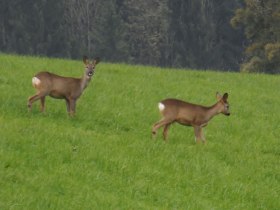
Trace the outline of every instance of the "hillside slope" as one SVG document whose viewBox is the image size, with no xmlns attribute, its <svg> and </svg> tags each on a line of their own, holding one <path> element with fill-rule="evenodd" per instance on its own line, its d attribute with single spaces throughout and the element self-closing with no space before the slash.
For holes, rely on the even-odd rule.
<svg viewBox="0 0 280 210">
<path fill-rule="evenodd" d="M 280 129 L 279 94 L 280 77 L 275 75 L 225 73 L 209 71 L 177 70 L 119 64 L 99 63 L 95 76 L 77 103 L 77 115 L 73 118 L 68 118 L 64 101 L 46 98 L 46 114 L 39 113 L 39 103 L 35 103 L 31 114 L 27 112 L 27 98 L 35 93 L 31 83 L 32 76 L 38 71 L 45 69 L 61 75 L 79 77 L 83 72 L 83 62 L 79 61 L 19 56 L 0 54 L 0 209 L 278 209 L 280 205 L 279 197 L 280 191 L 280 169 L 279 160 L 280 150 L 279 133 Z M 167 97 L 173 97 L 204 105 L 215 104 L 215 91 L 228 92 L 231 109 L 231 117 L 216 116 L 205 129 L 205 134 L 208 141 L 207 145 L 195 145 L 193 128 L 174 125 L 170 128 L 168 144 L 164 143 L 160 131 L 155 141 L 151 140 L 151 125 L 160 118 L 157 107 L 157 101 Z"/>
</svg>

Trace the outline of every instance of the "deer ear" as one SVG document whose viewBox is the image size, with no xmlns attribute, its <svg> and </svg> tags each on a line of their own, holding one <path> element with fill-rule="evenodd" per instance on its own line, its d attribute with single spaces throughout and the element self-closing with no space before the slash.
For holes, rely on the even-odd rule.
<svg viewBox="0 0 280 210">
<path fill-rule="evenodd" d="M 222 99 L 222 95 L 218 92 L 216 92 L 216 97 L 218 101 Z"/>
<path fill-rule="evenodd" d="M 94 65 L 96 65 L 100 62 L 100 58 L 98 57 L 96 57 L 93 62 Z"/>
<path fill-rule="evenodd" d="M 226 93 L 224 94 L 222 99 L 225 101 L 228 99 L 228 93 Z"/>
<path fill-rule="evenodd" d="M 88 57 L 84 55 L 83 57 L 83 61 L 86 66 L 88 63 Z"/>
</svg>

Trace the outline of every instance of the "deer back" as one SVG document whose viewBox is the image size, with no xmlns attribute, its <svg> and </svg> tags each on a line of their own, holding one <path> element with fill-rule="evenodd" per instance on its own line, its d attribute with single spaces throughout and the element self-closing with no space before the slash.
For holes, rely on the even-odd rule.
<svg viewBox="0 0 280 210">
<path fill-rule="evenodd" d="M 164 108 L 161 112 L 162 114 L 165 118 L 169 118 L 182 124 L 189 125 L 190 125 L 198 118 L 200 118 L 200 115 L 206 111 L 205 107 L 198 105 L 197 105 L 180 100 L 176 99 L 166 99 L 162 101 L 159 103 L 163 104 Z"/>
<path fill-rule="evenodd" d="M 43 92 L 50 95 L 51 97 L 58 98 L 64 98 L 70 96 L 68 95 L 73 95 L 73 97 L 78 97 L 79 93 L 81 92 L 80 87 L 81 79 L 74 78 L 70 77 L 65 77 L 61 76 L 48 72 L 38 72 L 40 73 L 36 74 L 32 81 L 33 81 L 33 85 L 38 91 Z"/>
<path fill-rule="evenodd" d="M 222 99 L 218 100 L 218 102 L 213 105 L 209 107 L 204 106 L 191 103 L 176 99 L 166 99 L 160 102 L 160 111 L 166 120 L 167 119 L 172 120 L 184 125 L 206 125 L 209 120 L 214 116 L 217 114 L 222 113 L 228 115 L 230 115 L 224 110 L 228 107 L 228 103 L 226 102 Z"/>
</svg>

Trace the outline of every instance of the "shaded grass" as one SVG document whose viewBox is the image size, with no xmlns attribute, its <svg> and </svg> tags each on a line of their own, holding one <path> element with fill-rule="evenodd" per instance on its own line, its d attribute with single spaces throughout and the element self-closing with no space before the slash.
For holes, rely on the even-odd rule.
<svg viewBox="0 0 280 210">
<path fill-rule="evenodd" d="M 185 71 L 119 64 L 100 63 L 97 67 L 97 72 L 93 80 L 77 103 L 77 115 L 74 119 L 67 116 L 64 101 L 46 98 L 46 114 L 39 113 L 39 104 L 35 104 L 32 113 L 27 113 L 27 98 L 35 92 L 31 85 L 31 78 L 38 70 L 47 69 L 62 75 L 79 77 L 83 70 L 82 62 L 65 60 L 5 55 L 1 54 L 0 59 L 0 137 L 0 209 L 278 209 L 280 205 L 278 197 L 280 189 L 279 150 L 279 76 L 196 71 L 189 70 Z M 167 97 L 174 97 L 184 99 L 194 103 L 209 105 L 215 103 L 215 94 L 217 90 L 229 93 L 229 100 L 233 114 L 229 117 L 217 116 L 211 121 L 205 130 L 208 145 L 195 145 L 193 129 L 177 125 L 171 126 L 168 144 L 163 143 L 160 132 L 155 141 L 151 140 L 151 125 L 160 118 L 157 108 L 157 101 Z"/>
</svg>

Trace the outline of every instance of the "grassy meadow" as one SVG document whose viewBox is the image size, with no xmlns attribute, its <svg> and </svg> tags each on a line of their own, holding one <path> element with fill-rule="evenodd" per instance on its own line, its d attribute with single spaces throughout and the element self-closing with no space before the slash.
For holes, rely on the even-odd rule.
<svg viewBox="0 0 280 210">
<path fill-rule="evenodd" d="M 30 80 L 37 71 L 46 70 L 65 76 L 81 77 L 84 68 L 82 61 L 78 61 L 0 54 L 0 209 L 6 210 L 29 209 L 74 209 L 199 209 L 204 210 L 223 209 L 249 210 L 264 209 L 273 210 L 280 209 L 280 93 L 280 75 L 274 75 L 229 73 L 225 72 L 164 69 L 146 66 L 103 63 L 98 64 L 95 76 L 77 103 L 77 112 L 74 118 L 67 117 L 65 102 L 46 97 L 46 113 L 39 112 L 39 101 L 34 103 L 32 113 L 27 112 L 27 98 L 35 93 Z M 210 106 L 216 102 L 215 91 L 228 92 L 231 109 L 231 117 L 220 115 L 213 118 L 204 130 L 207 141 L 206 145 L 196 145 L 194 141 L 194 133 L 192 128 L 175 124 L 170 128 L 168 144 L 163 142 L 160 129 L 155 140 L 151 138 L 151 125 L 160 119 L 157 104 L 160 100 L 169 97 L 179 98 L 191 102 Z"/>
</svg>

